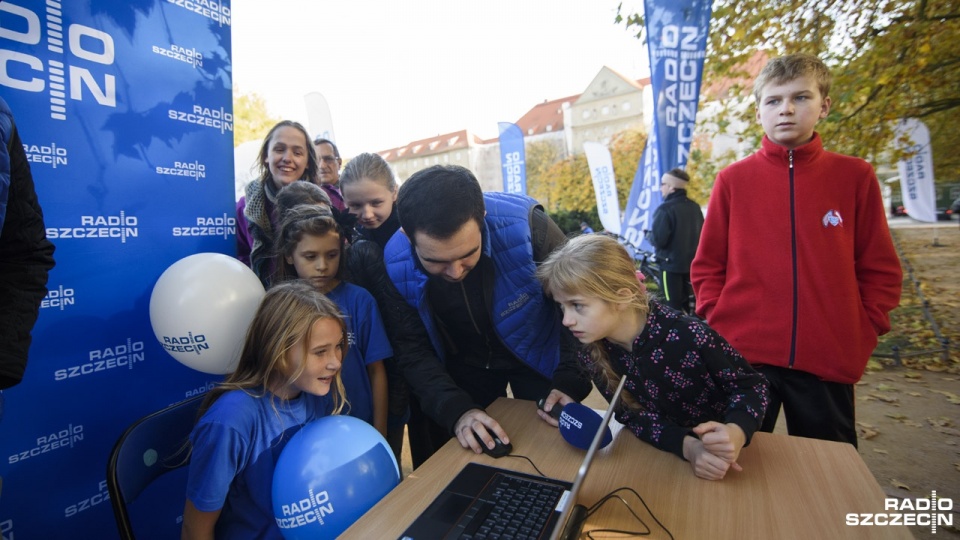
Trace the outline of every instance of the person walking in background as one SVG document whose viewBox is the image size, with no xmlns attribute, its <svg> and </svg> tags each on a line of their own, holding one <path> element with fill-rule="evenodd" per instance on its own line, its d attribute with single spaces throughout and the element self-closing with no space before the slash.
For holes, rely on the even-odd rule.
<svg viewBox="0 0 960 540">
<path fill-rule="evenodd" d="M 676 310 L 689 314 L 691 310 L 689 299 L 693 292 L 690 282 L 690 266 L 696 252 L 704 219 L 700 206 L 688 198 L 686 189 L 691 178 L 683 169 L 675 168 L 662 175 L 661 182 L 662 203 L 655 212 L 653 218 L 652 229 L 648 234 L 648 239 L 656 250 L 656 255 L 662 274 L 661 278 L 665 303 Z"/>
<path fill-rule="evenodd" d="M 588 223 L 584 221 L 581 221 L 580 224 L 581 233 L 584 234 L 590 234 L 594 232 L 594 230 L 590 227 Z"/>
<path fill-rule="evenodd" d="M 899 304 L 903 273 L 888 228 L 878 181 L 871 165 L 860 159 L 825 151 L 815 125 L 830 112 L 830 72 L 816 56 L 795 54 L 769 60 L 754 83 L 758 119 L 765 133 L 760 150 L 720 171 L 714 185 L 698 250 L 690 269 L 700 315 L 770 381 L 771 401 L 761 430 L 773 431 L 782 404 L 789 434 L 857 444 L 854 391 L 880 335 L 890 330 L 889 312 Z"/>
<path fill-rule="evenodd" d="M 326 191 L 331 200 L 332 206 L 341 212 L 346 208 L 339 184 L 340 180 L 340 169 L 342 165 L 342 160 L 338 148 L 334 142 L 318 136 L 313 142 L 314 148 L 320 164 L 319 173 L 319 179 L 321 187 Z"/>
<path fill-rule="evenodd" d="M 11 110 L 5 101 L 0 97 L 0 195 L 0 300 L 0 385 L 0 418 L 3 411 L 2 390 L 14 386 L 22 380 L 27 363 L 32 331 L 38 317 L 40 304 L 47 293 L 48 273 L 54 266 L 54 245 L 47 239 L 42 210 L 39 204 L 28 160 Z"/>
</svg>

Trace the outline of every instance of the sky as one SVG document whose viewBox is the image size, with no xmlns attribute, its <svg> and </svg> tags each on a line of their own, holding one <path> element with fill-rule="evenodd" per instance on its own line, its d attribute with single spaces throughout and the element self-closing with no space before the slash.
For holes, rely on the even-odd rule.
<svg viewBox="0 0 960 540">
<path fill-rule="evenodd" d="M 304 95 L 319 91 L 329 104 L 336 141 L 344 157 L 390 149 L 416 140 L 465 129 L 485 139 L 498 136 L 497 122 L 515 121 L 538 103 L 581 93 L 605 65 L 634 80 L 649 75 L 647 52 L 633 30 L 614 22 L 618 0 L 233 0 L 232 5 L 233 85 L 243 93 L 256 93 L 265 98 L 270 115 L 300 121 L 315 135 L 308 123 Z M 625 13 L 642 10 L 642 0 L 622 0 Z"/>
</svg>

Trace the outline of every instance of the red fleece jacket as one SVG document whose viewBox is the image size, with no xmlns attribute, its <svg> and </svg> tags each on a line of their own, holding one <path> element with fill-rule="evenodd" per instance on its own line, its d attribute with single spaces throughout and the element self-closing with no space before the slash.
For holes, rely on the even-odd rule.
<svg viewBox="0 0 960 540">
<path fill-rule="evenodd" d="M 691 276 L 697 300 L 697 312 L 751 363 L 796 368 L 832 382 L 853 383 L 859 380 L 880 335 L 890 330 L 889 311 L 899 304 L 903 273 L 887 225 L 879 185 L 871 165 L 860 159 L 825 151 L 818 133 L 812 141 L 791 151 L 764 137 L 760 151 L 722 170 L 715 181 Z"/>
</svg>

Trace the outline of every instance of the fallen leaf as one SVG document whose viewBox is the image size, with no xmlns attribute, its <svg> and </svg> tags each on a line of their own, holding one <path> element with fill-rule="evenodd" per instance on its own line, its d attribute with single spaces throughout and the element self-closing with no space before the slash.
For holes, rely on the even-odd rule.
<svg viewBox="0 0 960 540">
<path fill-rule="evenodd" d="M 881 394 L 872 393 L 868 395 L 886 403 L 895 403 L 899 402 L 899 398 Z"/>
<path fill-rule="evenodd" d="M 889 451 L 881 449 L 877 448 L 875 448 L 874 447 L 873 452 L 880 454 L 887 455 Z"/>
<path fill-rule="evenodd" d="M 902 414 L 896 413 L 889 413 L 885 415 L 887 417 L 898 421 L 907 419 L 907 416 Z"/>
<path fill-rule="evenodd" d="M 919 373 L 914 371 L 911 371 L 904 374 L 904 377 L 908 379 L 918 379 L 922 378 L 922 374 Z"/>
<path fill-rule="evenodd" d="M 859 439 L 869 440 L 877 436 L 879 433 L 878 431 L 870 429 L 858 429 Z"/>
<path fill-rule="evenodd" d="M 955 463 L 954 465 L 958 472 L 960 472 L 960 463 Z"/>
<path fill-rule="evenodd" d="M 960 396 L 957 395 L 950 392 L 943 391 L 937 390 L 931 390 L 931 392 L 937 393 L 942 395 L 946 397 L 946 399 L 949 403 L 956 404 L 960 404 Z"/>
<path fill-rule="evenodd" d="M 947 427 L 952 425 L 951 419 L 947 417 L 929 417 L 926 419 L 931 425 L 936 426 Z"/>
<path fill-rule="evenodd" d="M 955 428 L 943 427 L 936 426 L 932 429 L 940 433 L 957 437 L 960 437 L 960 430 L 954 429 Z"/>
<path fill-rule="evenodd" d="M 918 392 L 908 392 L 907 394 L 913 397 L 923 397 L 923 394 L 922 394 Z"/>
<path fill-rule="evenodd" d="M 924 366 L 925 369 L 929 371 L 936 372 L 943 372 L 947 370 L 947 367 L 945 366 L 930 364 Z"/>
<path fill-rule="evenodd" d="M 917 422 L 911 421 L 904 421 L 903 423 L 908 426 L 916 428 L 919 428 L 924 427 L 923 424 Z"/>
<path fill-rule="evenodd" d="M 875 427 L 874 426 L 870 424 L 863 422 L 859 421 L 855 423 L 862 427 L 871 429 Z"/>
<path fill-rule="evenodd" d="M 890 484 L 899 489 L 903 489 L 909 491 L 910 491 L 910 487 L 905 484 L 895 479 L 891 479 Z"/>
<path fill-rule="evenodd" d="M 877 386 L 877 390 L 884 392 L 894 391 L 899 391 L 897 388 L 891 385 L 885 384 L 880 384 Z"/>
</svg>

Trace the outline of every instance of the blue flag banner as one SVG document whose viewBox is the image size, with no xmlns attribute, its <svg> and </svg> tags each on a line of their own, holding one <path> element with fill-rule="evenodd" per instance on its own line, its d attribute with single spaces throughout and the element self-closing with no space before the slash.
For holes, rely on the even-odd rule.
<svg viewBox="0 0 960 540">
<path fill-rule="evenodd" d="M 55 0 L 0 1 L 0 90 L 13 112 L 43 211 L 47 237 L 55 246 L 56 267 L 51 271 L 22 382 L 0 393 L 4 405 L 0 417 L 0 532 L 3 538 L 118 538 L 106 482 L 107 460 L 118 437 L 139 417 L 209 389 L 222 378 L 195 371 L 174 360 L 157 339 L 150 324 L 149 301 L 157 278 L 174 262 L 201 251 L 235 255 L 235 220 L 231 54 L 231 12 L 229 0 L 179 3 L 166 0 L 86 0 L 78 3 Z M 131 510 L 142 516 L 137 538 L 178 538 L 184 501 L 183 485 L 174 490 L 146 492 Z"/>
<path fill-rule="evenodd" d="M 509 193 L 527 194 L 526 181 L 525 151 L 523 134 L 519 127 L 512 123 L 506 122 L 498 123 L 500 135 L 499 139 L 504 192 Z"/>
<path fill-rule="evenodd" d="M 650 133 L 634 180 L 621 229 L 624 237 L 631 243 L 652 251 L 652 246 L 644 238 L 644 231 L 650 228 L 654 211 L 663 200 L 659 189 L 661 176 L 668 170 L 686 165 L 695 129 L 695 122 L 711 15 L 711 2 L 707 0 L 645 0 L 644 5 L 648 51 L 650 59 L 654 114 Z"/>
</svg>

